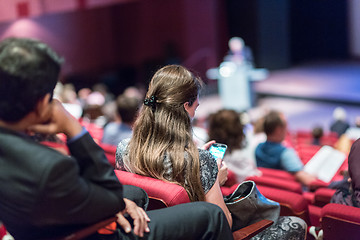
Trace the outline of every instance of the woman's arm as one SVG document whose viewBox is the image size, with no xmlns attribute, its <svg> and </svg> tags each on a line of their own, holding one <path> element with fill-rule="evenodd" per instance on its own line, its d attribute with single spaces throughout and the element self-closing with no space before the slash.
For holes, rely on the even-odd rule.
<svg viewBox="0 0 360 240">
<path fill-rule="evenodd" d="M 217 178 L 214 184 L 210 190 L 205 194 L 205 201 L 211 203 L 218 205 L 223 211 L 225 214 L 230 227 L 231 229 L 232 225 L 232 218 L 231 214 L 226 205 L 224 201 L 222 193 L 220 187 L 218 179 Z"/>
</svg>

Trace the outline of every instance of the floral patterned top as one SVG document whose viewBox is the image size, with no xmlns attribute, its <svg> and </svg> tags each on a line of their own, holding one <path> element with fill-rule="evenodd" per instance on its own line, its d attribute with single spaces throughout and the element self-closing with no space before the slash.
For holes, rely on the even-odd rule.
<svg viewBox="0 0 360 240">
<path fill-rule="evenodd" d="M 209 151 L 200 149 L 199 149 L 200 171 L 201 181 L 205 194 L 211 189 L 215 182 L 218 174 L 218 169 L 216 161 Z M 128 146 L 130 139 L 125 139 L 120 142 L 117 147 L 116 156 L 116 169 L 118 169 L 131 172 L 131 166 L 129 162 L 128 155 Z M 171 182 L 172 168 L 172 164 L 169 157 L 165 154 L 164 158 L 165 178 Z M 185 152 L 185 158 L 187 155 Z"/>
</svg>

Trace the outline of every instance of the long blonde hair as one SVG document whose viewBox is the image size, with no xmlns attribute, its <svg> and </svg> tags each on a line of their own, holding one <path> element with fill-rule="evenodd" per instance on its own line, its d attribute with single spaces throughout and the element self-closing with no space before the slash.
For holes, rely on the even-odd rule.
<svg viewBox="0 0 360 240">
<path fill-rule="evenodd" d="M 188 193 L 189 197 L 191 201 L 203 201 L 205 196 L 200 179 L 200 170 L 199 153 L 197 148 L 192 139 L 191 119 L 184 107 L 184 103 L 189 102 L 190 107 L 196 101 L 201 87 L 201 80 L 195 77 L 192 73 L 182 66 L 176 65 L 168 65 L 158 70 L 154 75 L 149 85 L 148 91 L 146 95 L 145 103 L 134 125 L 133 134 L 129 144 L 129 160 L 132 171 L 147 176 L 176 183 L 184 187 Z M 165 177 L 166 171 L 164 164 L 165 155 L 170 159 L 172 174 L 170 177 Z"/>
</svg>

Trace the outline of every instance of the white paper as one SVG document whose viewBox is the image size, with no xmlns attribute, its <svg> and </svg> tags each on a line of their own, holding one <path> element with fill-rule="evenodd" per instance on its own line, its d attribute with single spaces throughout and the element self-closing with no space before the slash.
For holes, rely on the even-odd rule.
<svg viewBox="0 0 360 240">
<path fill-rule="evenodd" d="M 341 166 L 346 158 L 345 154 L 329 146 L 323 146 L 309 161 L 304 167 L 304 171 L 317 177 L 318 179 L 328 183 L 334 177 L 338 170 Z"/>
</svg>

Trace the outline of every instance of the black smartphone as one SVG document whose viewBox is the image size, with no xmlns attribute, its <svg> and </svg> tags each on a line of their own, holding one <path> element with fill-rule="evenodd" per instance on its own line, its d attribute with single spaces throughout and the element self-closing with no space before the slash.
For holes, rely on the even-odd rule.
<svg viewBox="0 0 360 240">
<path fill-rule="evenodd" d="M 210 153 L 214 156 L 215 159 L 219 159 L 217 158 L 223 159 L 225 153 L 227 148 L 227 145 L 225 144 L 219 143 L 215 143 L 211 145 L 209 149 Z"/>
</svg>

